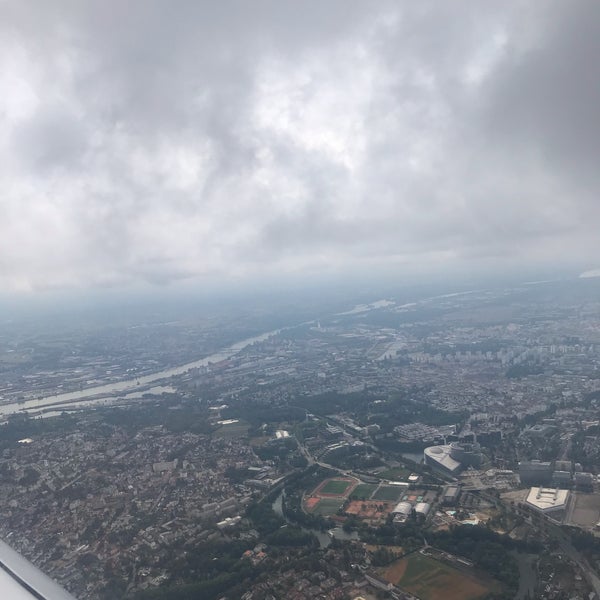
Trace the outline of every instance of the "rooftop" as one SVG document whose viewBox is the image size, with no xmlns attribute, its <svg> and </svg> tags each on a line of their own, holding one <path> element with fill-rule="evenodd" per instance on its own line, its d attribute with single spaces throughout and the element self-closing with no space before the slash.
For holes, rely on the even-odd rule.
<svg viewBox="0 0 600 600">
<path fill-rule="evenodd" d="M 441 445 L 439 446 L 434 446 L 426 448 L 424 451 L 426 458 L 432 460 L 452 473 L 459 470 L 461 466 L 461 463 L 457 461 L 450 456 L 450 445 Z"/>
<path fill-rule="evenodd" d="M 540 511 L 547 512 L 565 508 L 569 495 L 569 491 L 552 488 L 532 487 L 527 497 L 527 503 Z"/>
</svg>

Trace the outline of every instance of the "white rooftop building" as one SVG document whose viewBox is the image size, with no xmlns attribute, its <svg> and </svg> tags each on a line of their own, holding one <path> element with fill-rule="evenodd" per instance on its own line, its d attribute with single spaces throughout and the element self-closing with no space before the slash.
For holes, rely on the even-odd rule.
<svg viewBox="0 0 600 600">
<path fill-rule="evenodd" d="M 532 487 L 527 497 L 526 503 L 541 512 L 546 513 L 557 511 L 565 509 L 570 493 L 568 490 L 564 490 L 552 488 Z"/>
<path fill-rule="evenodd" d="M 416 504 L 415 508 L 415 512 L 424 516 L 427 516 L 432 506 L 428 503 L 422 502 Z"/>
<path fill-rule="evenodd" d="M 451 445 L 438 445 L 425 448 L 424 453 L 424 459 L 426 464 L 434 468 L 440 469 L 452 475 L 457 474 L 460 470 L 462 466 L 460 462 L 451 457 Z"/>
<path fill-rule="evenodd" d="M 403 501 L 398 503 L 392 512 L 392 514 L 401 514 L 406 516 L 410 515 L 411 511 L 412 511 L 412 507 L 411 503 L 406 501 Z"/>
</svg>

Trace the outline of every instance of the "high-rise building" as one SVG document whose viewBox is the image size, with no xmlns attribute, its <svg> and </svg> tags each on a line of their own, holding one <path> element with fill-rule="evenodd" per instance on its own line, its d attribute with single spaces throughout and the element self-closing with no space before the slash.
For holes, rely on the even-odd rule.
<svg viewBox="0 0 600 600">
<path fill-rule="evenodd" d="M 551 485 L 553 470 L 551 462 L 544 462 L 537 460 L 533 460 L 531 461 L 521 461 L 519 464 L 519 474 L 520 480 L 523 485 Z"/>
</svg>

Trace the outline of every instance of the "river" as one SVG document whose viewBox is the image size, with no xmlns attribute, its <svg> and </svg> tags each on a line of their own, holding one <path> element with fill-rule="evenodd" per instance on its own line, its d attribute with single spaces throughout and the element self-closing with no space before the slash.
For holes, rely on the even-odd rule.
<svg viewBox="0 0 600 600">
<path fill-rule="evenodd" d="M 152 384 L 186 372 L 195 368 L 205 367 L 212 363 L 216 363 L 231 358 L 248 346 L 265 340 L 281 332 L 283 329 L 278 329 L 239 341 L 228 347 L 201 359 L 178 366 L 162 370 L 152 374 L 80 390 L 17 402 L 13 402 L 0 406 L 0 416 L 4 416 L 21 411 L 33 411 L 50 406 L 103 404 L 126 391 L 129 394 L 142 390 L 150 388 Z"/>
</svg>

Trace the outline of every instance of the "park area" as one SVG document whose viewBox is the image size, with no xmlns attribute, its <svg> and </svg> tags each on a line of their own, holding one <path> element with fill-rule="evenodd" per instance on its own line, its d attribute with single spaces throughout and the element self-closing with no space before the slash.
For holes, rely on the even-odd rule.
<svg viewBox="0 0 600 600">
<path fill-rule="evenodd" d="M 417 552 L 395 562 L 381 571 L 382 577 L 399 588 L 417 596 L 423 600 L 481 600 L 493 591 L 499 591 L 500 586 L 496 582 L 486 581 L 472 573 L 457 569 L 446 563 Z"/>
</svg>

